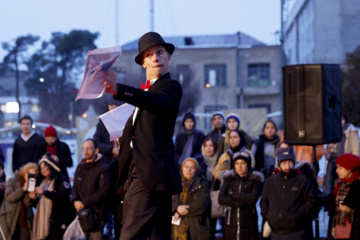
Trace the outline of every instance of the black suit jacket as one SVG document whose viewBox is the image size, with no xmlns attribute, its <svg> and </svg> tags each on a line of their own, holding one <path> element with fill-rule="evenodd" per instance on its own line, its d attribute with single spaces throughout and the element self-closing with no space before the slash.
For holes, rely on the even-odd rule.
<svg viewBox="0 0 360 240">
<path fill-rule="evenodd" d="M 146 187 L 152 191 L 167 191 L 174 194 L 182 191 L 180 174 L 177 165 L 174 160 L 174 147 L 172 139 L 175 123 L 182 94 L 182 89 L 179 82 L 170 79 L 170 74 L 166 73 L 155 82 L 148 91 L 145 91 L 121 84 L 118 84 L 118 94 L 114 98 L 139 107 L 134 124 L 133 123 L 133 115 L 131 115 L 126 124 L 120 142 L 120 152 L 118 160 L 119 175 L 116 185 L 116 191 L 120 196 L 124 184 L 128 176 L 129 167 L 132 160 L 139 178 Z M 131 149 L 130 144 L 131 139 L 133 143 L 133 149 Z"/>
</svg>

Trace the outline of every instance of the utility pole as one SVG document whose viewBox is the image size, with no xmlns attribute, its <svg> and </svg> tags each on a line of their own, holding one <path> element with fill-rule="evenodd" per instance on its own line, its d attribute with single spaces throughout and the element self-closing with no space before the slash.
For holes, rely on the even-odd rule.
<svg viewBox="0 0 360 240">
<path fill-rule="evenodd" d="M 280 18 L 281 23 L 280 28 L 281 26 L 280 33 L 280 57 L 281 71 L 285 64 L 284 42 L 284 5 L 286 0 L 281 0 L 281 7 L 280 14 L 281 20 Z M 284 106 L 283 99 L 283 77 L 281 73 L 280 88 L 280 95 L 282 104 L 281 105 L 281 113 L 282 111 L 281 118 L 281 122 L 283 126 L 284 124 L 284 111 L 283 104 Z"/>
<path fill-rule="evenodd" d="M 154 32 L 154 0 L 150 0 L 150 31 L 153 32 Z"/>
<path fill-rule="evenodd" d="M 116 46 L 119 46 L 119 18 L 118 13 L 119 11 L 118 0 L 115 0 L 115 42 Z"/>
</svg>

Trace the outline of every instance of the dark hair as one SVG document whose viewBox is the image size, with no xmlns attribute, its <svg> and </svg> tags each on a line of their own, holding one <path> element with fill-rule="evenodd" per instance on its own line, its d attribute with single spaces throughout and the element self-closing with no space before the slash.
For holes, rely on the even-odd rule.
<svg viewBox="0 0 360 240">
<path fill-rule="evenodd" d="M 86 139 L 83 143 L 86 143 L 84 142 L 89 141 L 93 142 L 94 147 L 95 149 L 98 148 L 97 144 L 95 140 L 91 138 Z"/>
<path fill-rule="evenodd" d="M 45 164 L 44 165 L 50 170 L 49 180 L 50 178 L 51 180 L 55 178 L 56 176 L 60 174 L 61 173 L 56 170 L 49 164 L 45 161 L 40 162 Z M 46 157 L 49 159 L 54 162 L 54 160 L 50 157 Z"/>
<path fill-rule="evenodd" d="M 284 140 L 279 142 L 278 142 L 276 146 L 276 150 L 280 148 L 280 145 L 284 143 L 288 145 L 288 147 L 293 148 L 293 146 L 294 145 L 290 144 Z"/>
<path fill-rule="evenodd" d="M 263 126 L 263 133 L 267 123 L 272 123 L 274 126 L 276 131 L 278 131 L 277 125 L 276 125 L 274 121 L 269 119 L 270 120 L 265 121 L 264 125 Z"/>
<path fill-rule="evenodd" d="M 203 146 L 205 147 L 205 143 L 209 141 L 211 141 L 214 147 L 214 154 L 217 152 L 218 144 L 215 140 L 209 137 L 205 138 L 203 142 Z"/>
<path fill-rule="evenodd" d="M 26 120 L 30 120 L 31 124 L 33 124 L 33 121 L 31 117 L 27 115 L 23 116 L 20 120 L 20 124 L 23 122 L 21 121 L 28 119 Z"/>
<path fill-rule="evenodd" d="M 343 112 L 342 111 L 341 115 L 344 119 L 346 124 L 347 122 L 348 124 L 348 119 L 347 115 Z"/>
</svg>

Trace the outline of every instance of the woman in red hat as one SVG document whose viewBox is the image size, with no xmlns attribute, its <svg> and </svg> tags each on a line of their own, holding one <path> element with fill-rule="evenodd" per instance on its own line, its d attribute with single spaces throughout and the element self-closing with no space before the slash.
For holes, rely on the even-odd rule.
<svg viewBox="0 0 360 240">
<path fill-rule="evenodd" d="M 331 207 L 329 210 L 329 214 L 330 218 L 329 223 L 329 227 L 328 231 L 330 236 L 336 239 L 350 239 L 351 229 L 354 217 L 354 210 L 344 205 L 344 201 L 346 197 L 353 182 L 360 178 L 360 158 L 354 154 L 348 153 L 339 156 L 336 161 L 337 167 L 336 172 L 339 176 L 339 180 L 335 188 L 332 202 Z"/>
</svg>

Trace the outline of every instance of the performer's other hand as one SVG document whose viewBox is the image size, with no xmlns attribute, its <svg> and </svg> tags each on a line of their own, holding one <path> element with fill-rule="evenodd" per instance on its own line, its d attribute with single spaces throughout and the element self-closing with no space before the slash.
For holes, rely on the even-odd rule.
<svg viewBox="0 0 360 240">
<path fill-rule="evenodd" d="M 118 89 L 117 90 L 116 77 L 116 73 L 112 71 L 106 71 L 104 75 L 104 86 L 106 87 L 105 91 L 113 95 L 117 95 Z"/>
</svg>

